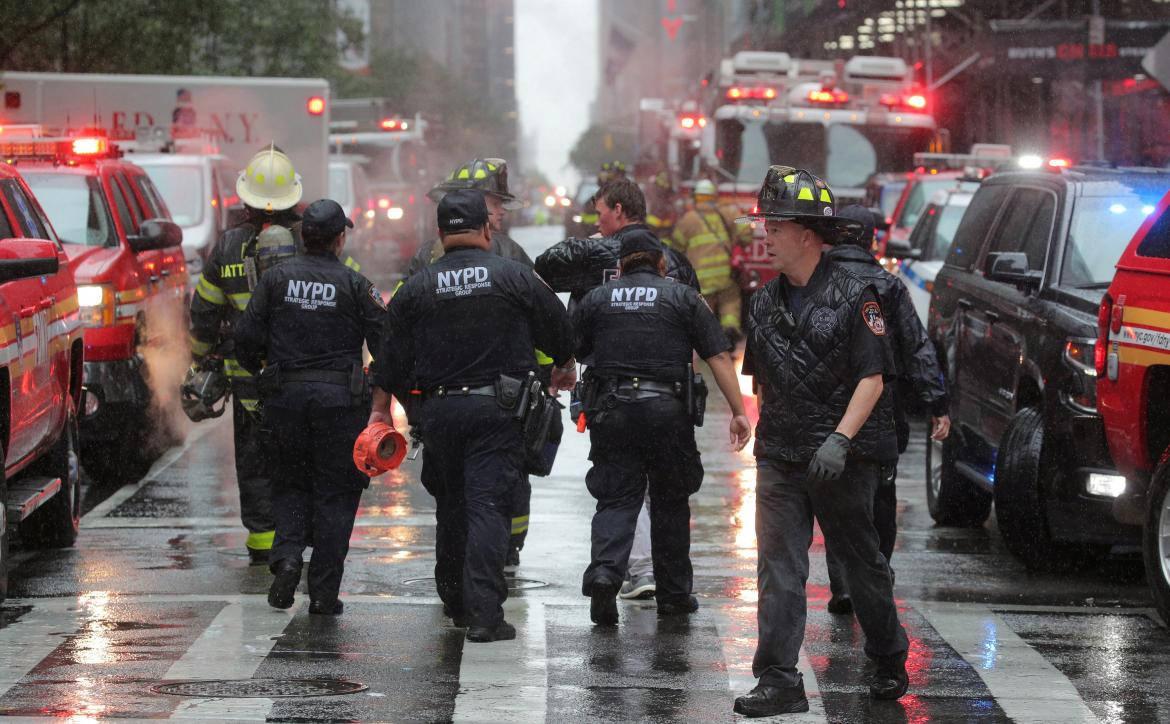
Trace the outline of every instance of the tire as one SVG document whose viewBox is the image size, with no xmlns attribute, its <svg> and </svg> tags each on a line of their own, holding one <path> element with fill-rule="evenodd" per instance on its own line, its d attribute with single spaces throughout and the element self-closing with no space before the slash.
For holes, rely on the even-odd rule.
<svg viewBox="0 0 1170 724">
<path fill-rule="evenodd" d="M 1170 626 L 1170 461 L 1164 461 L 1156 469 L 1152 479 L 1149 497 L 1148 513 L 1143 532 L 1143 550 L 1147 579 L 1155 605 L 1164 623 Z"/>
<path fill-rule="evenodd" d="M 1102 547 L 1057 542 L 1051 539 L 1042 491 L 1044 487 L 1041 470 L 1052 470 L 1056 463 L 1045 458 L 1043 419 L 1039 409 L 1030 406 L 1018 412 L 1009 424 L 998 451 L 994 496 L 996 518 L 1005 547 L 1029 569 L 1041 571 L 1066 570 L 1101 554 Z"/>
<path fill-rule="evenodd" d="M 58 477 L 62 480 L 61 490 L 27 519 L 20 527 L 21 542 L 29 548 L 38 549 L 72 547 L 79 533 L 81 510 L 81 483 L 76 410 L 70 408 L 61 436 L 45 461 L 37 466 L 40 474 Z"/>
<path fill-rule="evenodd" d="M 9 531 L 6 518 L 7 512 L 7 490 L 5 468 L 6 463 L 2 444 L 0 444 L 0 603 L 7 599 L 8 587 Z"/>
<path fill-rule="evenodd" d="M 938 525 L 952 527 L 981 527 L 990 514 L 992 500 L 990 495 L 962 477 L 955 469 L 955 461 L 959 447 L 958 433 L 954 430 L 942 443 L 931 440 L 931 431 L 928 425 L 926 435 L 925 472 L 927 505 L 930 515 Z"/>
</svg>

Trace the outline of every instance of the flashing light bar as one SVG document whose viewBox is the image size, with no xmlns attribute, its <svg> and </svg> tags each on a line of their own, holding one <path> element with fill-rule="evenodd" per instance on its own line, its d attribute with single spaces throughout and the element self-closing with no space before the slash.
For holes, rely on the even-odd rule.
<svg viewBox="0 0 1170 724">
<path fill-rule="evenodd" d="M 83 137 L 72 140 L 71 149 L 74 154 L 91 156 L 94 155 L 103 155 L 107 153 L 108 149 L 108 144 L 105 138 L 97 137 Z"/>
<path fill-rule="evenodd" d="M 121 155 L 117 147 L 110 144 L 104 136 L 82 136 L 75 138 L 48 138 L 30 137 L 0 141 L 0 158 L 11 160 L 16 159 L 44 159 L 65 162 L 73 166 L 81 158 L 115 158 Z"/>
<path fill-rule="evenodd" d="M 1047 165 L 1051 168 L 1057 169 L 1062 168 L 1068 168 L 1071 164 L 1069 159 L 1057 157 L 1053 157 L 1048 160 Z"/>
<path fill-rule="evenodd" d="M 880 97 L 879 101 L 881 105 L 891 108 L 903 108 L 922 111 L 926 109 L 928 105 L 928 99 L 924 94 L 918 93 L 913 93 L 908 95 L 884 94 Z"/>
<path fill-rule="evenodd" d="M 810 102 L 824 104 L 840 104 L 849 102 L 849 93 L 836 89 L 822 89 L 820 90 L 813 90 L 808 93 L 807 98 Z"/>
<path fill-rule="evenodd" d="M 777 92 L 776 88 L 769 86 L 757 86 L 753 87 L 741 86 L 731 86 L 725 93 L 726 98 L 732 100 L 774 100 L 777 96 Z"/>
<path fill-rule="evenodd" d="M 379 123 L 379 128 L 384 131 L 404 131 L 408 130 L 409 126 L 408 122 L 400 120 L 396 118 L 383 118 Z"/>
<path fill-rule="evenodd" d="M 684 129 L 691 130 L 696 128 L 705 128 L 707 124 L 707 120 L 705 116 L 684 115 L 680 117 L 679 122 L 680 127 Z"/>
</svg>

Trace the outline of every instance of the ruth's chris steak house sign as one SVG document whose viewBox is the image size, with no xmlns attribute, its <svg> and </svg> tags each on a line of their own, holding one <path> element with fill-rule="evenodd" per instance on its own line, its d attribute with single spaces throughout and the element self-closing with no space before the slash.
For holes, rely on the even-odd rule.
<svg viewBox="0 0 1170 724">
<path fill-rule="evenodd" d="M 1093 32 L 1088 21 L 1033 23 L 1024 28 L 1009 22 L 993 21 L 991 25 L 993 32 L 988 35 L 993 45 L 987 49 L 994 55 L 994 72 L 1035 76 L 1067 77 L 1081 74 L 1088 79 L 1117 79 L 1143 72 L 1141 62 L 1146 53 L 1170 30 L 1170 22 L 1106 21 Z"/>
</svg>

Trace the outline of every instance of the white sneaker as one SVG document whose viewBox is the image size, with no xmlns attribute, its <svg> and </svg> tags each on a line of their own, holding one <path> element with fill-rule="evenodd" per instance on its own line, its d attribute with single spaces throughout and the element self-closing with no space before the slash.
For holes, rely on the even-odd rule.
<svg viewBox="0 0 1170 724">
<path fill-rule="evenodd" d="M 626 580 L 623 583 L 618 594 L 620 598 L 628 600 L 653 598 L 656 591 L 655 579 L 652 575 L 648 575 Z"/>
</svg>

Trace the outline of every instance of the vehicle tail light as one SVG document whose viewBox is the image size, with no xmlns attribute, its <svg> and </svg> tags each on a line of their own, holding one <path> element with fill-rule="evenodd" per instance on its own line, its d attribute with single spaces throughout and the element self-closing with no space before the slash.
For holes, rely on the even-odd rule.
<svg viewBox="0 0 1170 724">
<path fill-rule="evenodd" d="M 1112 314 L 1112 299 L 1109 294 L 1105 294 L 1099 306 L 1098 321 L 1098 337 L 1094 352 L 1094 367 L 1099 378 L 1105 375 L 1106 368 L 1106 353 L 1108 345 L 1109 327 Z"/>
<path fill-rule="evenodd" d="M 1122 326 L 1123 316 L 1127 295 L 1121 293 L 1113 306 L 1110 318 L 1110 331 L 1116 334 L 1121 332 Z"/>
<path fill-rule="evenodd" d="M 927 100 L 925 96 L 920 94 L 913 94 L 905 98 L 905 105 L 911 108 L 922 110 L 926 108 L 927 104 Z"/>
<path fill-rule="evenodd" d="M 307 100 L 306 105 L 307 112 L 311 115 L 318 116 L 322 115 L 326 109 L 326 102 L 324 98 L 320 96 L 312 96 Z"/>
<path fill-rule="evenodd" d="M 71 146 L 72 152 L 77 155 L 104 155 L 108 149 L 108 145 L 105 138 L 97 137 L 81 137 L 73 140 Z"/>
<path fill-rule="evenodd" d="M 100 284 L 102 285 L 82 285 L 78 287 L 78 302 L 80 310 L 80 320 L 83 325 L 89 327 L 106 327 L 114 325 L 115 315 L 115 294 L 112 285 Z"/>
</svg>

